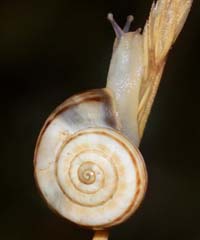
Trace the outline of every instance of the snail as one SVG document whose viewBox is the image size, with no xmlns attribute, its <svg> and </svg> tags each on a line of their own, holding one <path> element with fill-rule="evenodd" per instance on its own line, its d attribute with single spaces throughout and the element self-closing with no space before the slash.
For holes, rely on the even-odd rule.
<svg viewBox="0 0 200 240">
<path fill-rule="evenodd" d="M 142 155 L 139 150 L 139 146 L 144 130 L 159 84 L 164 68 L 169 50 L 179 34 L 185 22 L 192 4 L 192 0 L 161 0 L 153 3 L 149 18 L 142 33 L 141 29 L 134 32 L 129 31 L 133 19 L 132 15 L 127 17 L 127 21 L 123 29 L 116 23 L 112 14 L 108 14 L 108 19 L 111 23 L 116 34 L 106 87 L 101 89 L 96 89 L 72 96 L 55 109 L 46 121 L 41 131 L 36 144 L 34 159 L 34 168 L 36 181 L 41 192 L 49 207 L 66 219 L 81 226 L 97 230 L 104 230 L 121 223 L 133 215 L 142 202 L 147 188 L 147 171 Z M 107 239 L 107 235 L 104 231 L 98 232 L 94 239 Z"/>
</svg>

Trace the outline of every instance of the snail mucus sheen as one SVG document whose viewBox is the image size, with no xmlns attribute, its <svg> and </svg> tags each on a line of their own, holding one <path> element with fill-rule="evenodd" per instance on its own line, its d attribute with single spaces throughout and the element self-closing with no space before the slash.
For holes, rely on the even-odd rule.
<svg viewBox="0 0 200 240">
<path fill-rule="evenodd" d="M 47 119 L 38 137 L 34 157 L 34 168 L 35 178 L 39 189 L 48 206 L 66 219 L 76 224 L 96 230 L 95 240 L 108 238 L 107 231 L 100 231 L 121 223 L 131 216 L 140 205 L 145 194 L 147 186 L 147 173 L 144 160 L 138 148 L 143 134 L 144 130 L 159 84 L 164 68 L 168 52 L 182 29 L 192 4 L 192 0 L 161 0 L 153 3 L 150 14 L 143 31 L 141 29 L 134 32 L 128 32 L 134 17 L 128 16 L 123 30 L 115 21 L 112 14 L 108 14 L 108 19 L 111 23 L 116 35 L 107 81 L 105 88 L 91 90 L 72 96 L 56 108 Z"/>
</svg>

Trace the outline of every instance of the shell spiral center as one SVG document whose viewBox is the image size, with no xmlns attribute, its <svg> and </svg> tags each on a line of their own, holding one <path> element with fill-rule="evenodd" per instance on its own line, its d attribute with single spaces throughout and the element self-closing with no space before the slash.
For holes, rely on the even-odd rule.
<svg viewBox="0 0 200 240">
<path fill-rule="evenodd" d="M 94 164 L 91 162 L 87 162 L 83 164 L 82 164 L 78 170 L 78 173 L 79 179 L 82 183 L 87 184 L 93 184 L 95 182 L 96 178 L 96 173 L 94 169 Z"/>
</svg>

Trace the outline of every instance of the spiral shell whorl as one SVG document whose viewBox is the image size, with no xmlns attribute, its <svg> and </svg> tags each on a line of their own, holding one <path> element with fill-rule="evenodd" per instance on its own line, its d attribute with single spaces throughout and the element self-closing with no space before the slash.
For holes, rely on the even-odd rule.
<svg viewBox="0 0 200 240">
<path fill-rule="evenodd" d="M 62 188 L 69 198 L 73 201 L 82 206 L 99 206 L 109 200 L 113 195 L 116 189 L 118 178 L 116 167 L 114 161 L 113 153 L 110 150 L 108 145 L 113 146 L 113 142 L 105 135 L 105 131 L 101 130 L 101 132 L 94 129 L 90 130 L 82 131 L 79 133 L 74 135 L 63 147 L 58 159 L 57 164 L 57 174 L 59 183 Z"/>
</svg>

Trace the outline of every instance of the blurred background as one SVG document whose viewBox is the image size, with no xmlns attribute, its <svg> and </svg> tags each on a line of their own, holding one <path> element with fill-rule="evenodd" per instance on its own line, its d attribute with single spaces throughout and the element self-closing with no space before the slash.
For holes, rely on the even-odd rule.
<svg viewBox="0 0 200 240">
<path fill-rule="evenodd" d="M 0 39 L 1 119 L 1 169 L 0 180 L 1 184 L 0 199 L 0 239 L 4 240 L 43 239 L 53 240 L 57 239 L 90 240 L 93 232 L 84 229 L 80 229 L 74 225 L 64 221 L 49 210 L 39 195 L 33 177 L 33 166 L 32 162 L 34 149 L 37 137 L 44 122 L 53 109 L 71 95 L 88 89 L 101 88 L 105 86 L 114 38 L 114 33 L 106 17 L 108 12 L 113 12 L 119 24 L 123 25 L 127 15 L 134 14 L 135 20 L 131 30 L 143 26 L 148 15 L 152 1 L 140 0 L 122 0 L 92 1 L 70 0 L 10 1 L 0 0 Z M 146 129 L 142 142 L 141 148 L 149 173 L 149 185 L 145 200 L 137 213 L 125 223 L 111 230 L 111 240 L 132 239 L 142 240 L 146 239 L 163 240 L 167 239 L 200 240 L 199 220 L 200 210 L 200 159 L 199 155 L 200 143 L 200 77 L 199 73 L 200 65 L 200 0 L 194 0 L 192 10 L 184 29 L 170 53 L 163 77 Z"/>
</svg>

